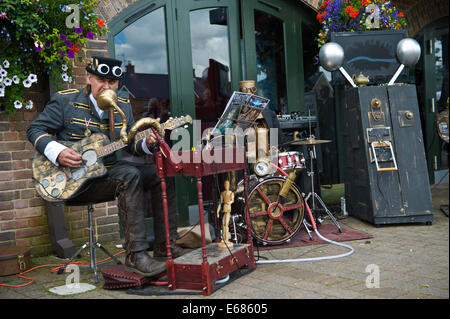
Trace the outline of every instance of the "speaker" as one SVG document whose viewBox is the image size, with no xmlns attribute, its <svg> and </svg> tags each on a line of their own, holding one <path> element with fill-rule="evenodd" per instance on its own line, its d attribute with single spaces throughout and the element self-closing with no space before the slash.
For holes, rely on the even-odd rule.
<svg viewBox="0 0 450 319">
<path fill-rule="evenodd" d="M 342 109 L 343 133 L 345 194 L 347 206 L 350 215 L 378 226 L 382 224 L 407 223 L 415 223 L 424 222 L 430 225 L 433 220 L 433 209 L 420 118 L 415 85 L 395 85 L 389 86 L 381 85 L 354 88 L 348 89 L 345 93 L 344 107 Z"/>
</svg>

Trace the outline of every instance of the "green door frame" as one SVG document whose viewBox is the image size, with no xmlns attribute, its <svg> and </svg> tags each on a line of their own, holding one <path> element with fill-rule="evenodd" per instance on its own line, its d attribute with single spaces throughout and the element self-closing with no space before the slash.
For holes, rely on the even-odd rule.
<svg viewBox="0 0 450 319">
<path fill-rule="evenodd" d="M 195 119 L 194 87 L 192 75 L 192 61 L 190 31 L 190 11 L 205 8 L 228 7 L 228 19 L 229 49 L 232 90 L 238 90 L 238 83 L 242 79 L 239 32 L 239 4 L 237 0 L 154 0 L 152 1 L 140 1 L 132 5 L 117 15 L 108 25 L 110 32 L 108 36 L 108 47 L 110 56 L 115 56 L 114 37 L 129 25 L 149 13 L 165 6 L 168 63 L 169 73 L 169 87 L 171 106 L 171 112 L 174 116 L 185 115 L 190 115 Z M 175 186 L 177 193 L 178 222 L 180 226 L 189 224 L 189 205 L 197 205 L 197 197 L 196 188 L 189 178 L 177 177 L 175 181 Z M 196 142 L 192 127 L 190 127 L 191 145 Z"/>
<path fill-rule="evenodd" d="M 422 49 L 422 56 L 416 68 L 421 70 L 422 76 L 420 83 L 417 87 L 419 94 L 418 98 L 420 99 L 419 104 L 422 109 L 422 118 L 423 127 L 422 127 L 424 138 L 425 150 L 429 175 L 430 185 L 436 182 L 434 172 L 440 168 L 441 164 L 440 149 L 439 144 L 440 138 L 436 129 L 436 118 L 438 111 L 437 107 L 436 88 L 435 59 L 435 51 L 433 39 L 444 33 L 448 33 L 448 17 L 446 21 L 441 20 L 426 27 L 415 36 L 417 40 L 420 44 Z"/>
<path fill-rule="evenodd" d="M 257 75 L 256 56 L 256 49 L 254 29 L 254 11 L 257 10 L 270 14 L 283 21 L 285 53 L 286 85 L 287 87 L 287 94 L 288 112 L 299 111 L 304 110 L 304 84 L 303 53 L 301 37 L 302 29 L 302 22 L 310 23 L 310 20 L 304 18 L 307 16 L 301 8 L 299 2 L 284 0 L 241 0 L 241 11 L 243 27 L 244 49 L 245 79 L 250 80 L 256 80 Z"/>
<path fill-rule="evenodd" d="M 189 114 L 196 119 L 195 112 L 194 83 L 192 75 L 193 66 L 192 61 L 190 19 L 190 12 L 196 10 L 209 8 L 226 7 L 228 16 L 229 55 L 230 59 L 231 81 L 231 86 L 232 90 L 238 90 L 238 83 L 242 77 L 240 61 L 238 0 L 175 0 L 176 19 L 174 29 L 176 33 L 177 49 L 178 69 L 177 76 L 180 100 L 179 108 L 181 113 L 185 114 Z M 197 205 L 197 190 L 195 185 L 190 178 L 176 178 L 175 183 L 177 190 L 184 190 L 177 193 L 177 204 L 178 210 L 180 217 L 178 222 L 182 225 L 189 225 L 189 206 L 193 205 Z M 194 132 L 190 126 L 191 146 L 199 141 L 195 139 L 203 132 Z"/>
</svg>

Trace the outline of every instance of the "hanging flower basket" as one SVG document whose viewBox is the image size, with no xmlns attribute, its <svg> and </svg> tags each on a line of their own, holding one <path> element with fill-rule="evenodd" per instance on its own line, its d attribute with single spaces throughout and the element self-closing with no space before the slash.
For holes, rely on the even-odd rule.
<svg viewBox="0 0 450 319">
<path fill-rule="evenodd" d="M 33 100 L 24 100 L 24 96 L 40 79 L 39 74 L 48 74 L 51 82 L 58 89 L 62 89 L 64 83 L 72 83 L 72 69 L 75 60 L 82 61 L 82 49 L 88 42 L 96 36 L 105 34 L 107 29 L 104 21 L 97 17 L 94 11 L 97 5 L 97 1 L 87 0 L 68 5 L 66 0 L 41 1 L 37 0 L 1 0 L 0 6 L 0 113 L 13 114 L 20 109 L 33 109 Z"/>
</svg>

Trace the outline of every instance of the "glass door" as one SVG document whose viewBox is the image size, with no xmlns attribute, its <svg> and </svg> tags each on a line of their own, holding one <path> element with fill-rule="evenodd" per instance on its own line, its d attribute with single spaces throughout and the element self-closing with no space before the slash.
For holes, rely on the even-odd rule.
<svg viewBox="0 0 450 319">
<path fill-rule="evenodd" d="M 178 106 L 183 114 L 190 114 L 196 120 L 191 131 L 191 146 L 195 147 L 201 140 L 202 133 L 208 128 L 212 128 L 222 113 L 230 96 L 234 90 L 238 90 L 238 84 L 241 79 L 239 36 L 239 21 L 238 0 L 175 0 L 176 14 L 177 46 L 178 53 L 177 60 L 178 69 L 177 82 L 181 99 Z M 188 215 L 187 209 L 196 212 L 197 194 L 195 185 L 190 178 L 178 178 L 176 182 L 176 188 L 184 191 L 177 193 L 177 203 L 186 210 L 183 214 Z M 214 186 L 211 178 L 203 178 L 203 188 L 205 204 L 214 197 Z M 193 218 L 198 220 L 198 213 L 191 213 Z"/>
<path fill-rule="evenodd" d="M 239 33 L 239 20 L 237 0 L 204 0 L 200 1 L 190 0 L 177 0 L 177 24 L 179 37 L 178 46 L 180 53 L 180 85 L 183 99 L 182 106 L 185 111 L 195 115 L 195 118 L 202 121 L 202 130 L 215 124 L 222 113 L 232 92 L 238 88 L 238 83 L 241 79 L 240 64 Z"/>
<path fill-rule="evenodd" d="M 304 85 L 303 72 L 303 59 L 301 37 L 301 28 L 302 18 L 298 3 L 293 3 L 289 1 L 259 0 L 244 0 L 242 4 L 243 37 L 244 41 L 245 76 L 246 80 L 256 80 L 257 94 L 270 99 L 269 107 L 278 114 L 285 113 L 302 109 Z"/>
</svg>

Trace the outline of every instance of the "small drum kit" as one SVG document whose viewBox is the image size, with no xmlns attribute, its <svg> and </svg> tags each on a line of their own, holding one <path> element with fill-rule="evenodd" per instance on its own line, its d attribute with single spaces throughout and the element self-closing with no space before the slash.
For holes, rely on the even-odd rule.
<svg viewBox="0 0 450 319">
<path fill-rule="evenodd" d="M 307 172 L 311 179 L 312 190 L 304 199 L 305 195 L 295 183 L 296 174 L 306 169 L 305 159 L 302 153 L 294 151 L 289 151 L 269 150 L 272 160 L 265 158 L 257 158 L 255 163 L 250 166 L 254 174 L 249 176 L 248 189 L 248 202 L 251 233 L 254 240 L 258 243 L 264 245 L 279 245 L 289 242 L 299 231 L 303 224 L 311 240 L 313 240 L 308 225 L 312 226 L 304 219 L 306 209 L 305 202 L 311 198 L 312 202 L 310 209 L 314 213 L 316 209 L 315 199 L 319 201 L 338 228 L 342 231 L 336 220 L 326 207 L 320 198 L 314 191 L 313 177 L 314 173 L 313 164 L 313 159 L 316 159 L 315 145 L 332 142 L 328 140 L 317 140 L 312 134 L 310 121 L 309 126 L 309 139 L 297 139 L 295 135 L 293 141 L 283 144 L 298 145 L 306 145 L 310 153 L 311 163 L 311 170 Z M 243 180 L 236 184 L 235 199 L 232 209 L 229 228 L 232 241 L 236 243 L 246 242 L 247 233 L 245 217 L 245 201 Z M 255 81 L 241 81 L 239 85 L 242 92 L 251 93 L 256 93 Z M 263 119 L 259 122 L 256 120 L 254 128 L 269 128 Z"/>
<path fill-rule="evenodd" d="M 313 240 L 308 226 L 312 226 L 305 219 L 305 201 L 312 200 L 310 207 L 313 214 L 316 209 L 316 199 L 323 206 L 330 217 L 337 226 L 342 233 L 342 231 L 336 220 L 320 198 L 314 191 L 313 176 L 313 160 L 311 160 L 311 170 L 306 173 L 311 177 L 312 187 L 311 192 L 307 195 L 301 192 L 300 187 L 294 183 L 296 174 L 306 169 L 305 159 L 302 153 L 294 151 L 285 151 L 278 153 L 277 160 L 258 159 L 252 168 L 254 174 L 250 175 L 248 197 L 251 234 L 258 244 L 267 245 L 277 245 L 288 243 L 300 230 L 304 226 L 311 240 Z M 245 200 L 243 192 L 243 179 L 237 185 L 236 195 L 237 199 L 233 205 L 230 226 L 231 241 L 238 243 L 245 242 L 247 233 L 245 219 Z M 310 152 L 311 159 L 316 159 L 315 152 L 315 145 L 332 142 L 328 140 L 318 140 L 311 134 L 308 139 L 295 140 L 285 144 L 296 145 L 306 145 Z"/>
</svg>

